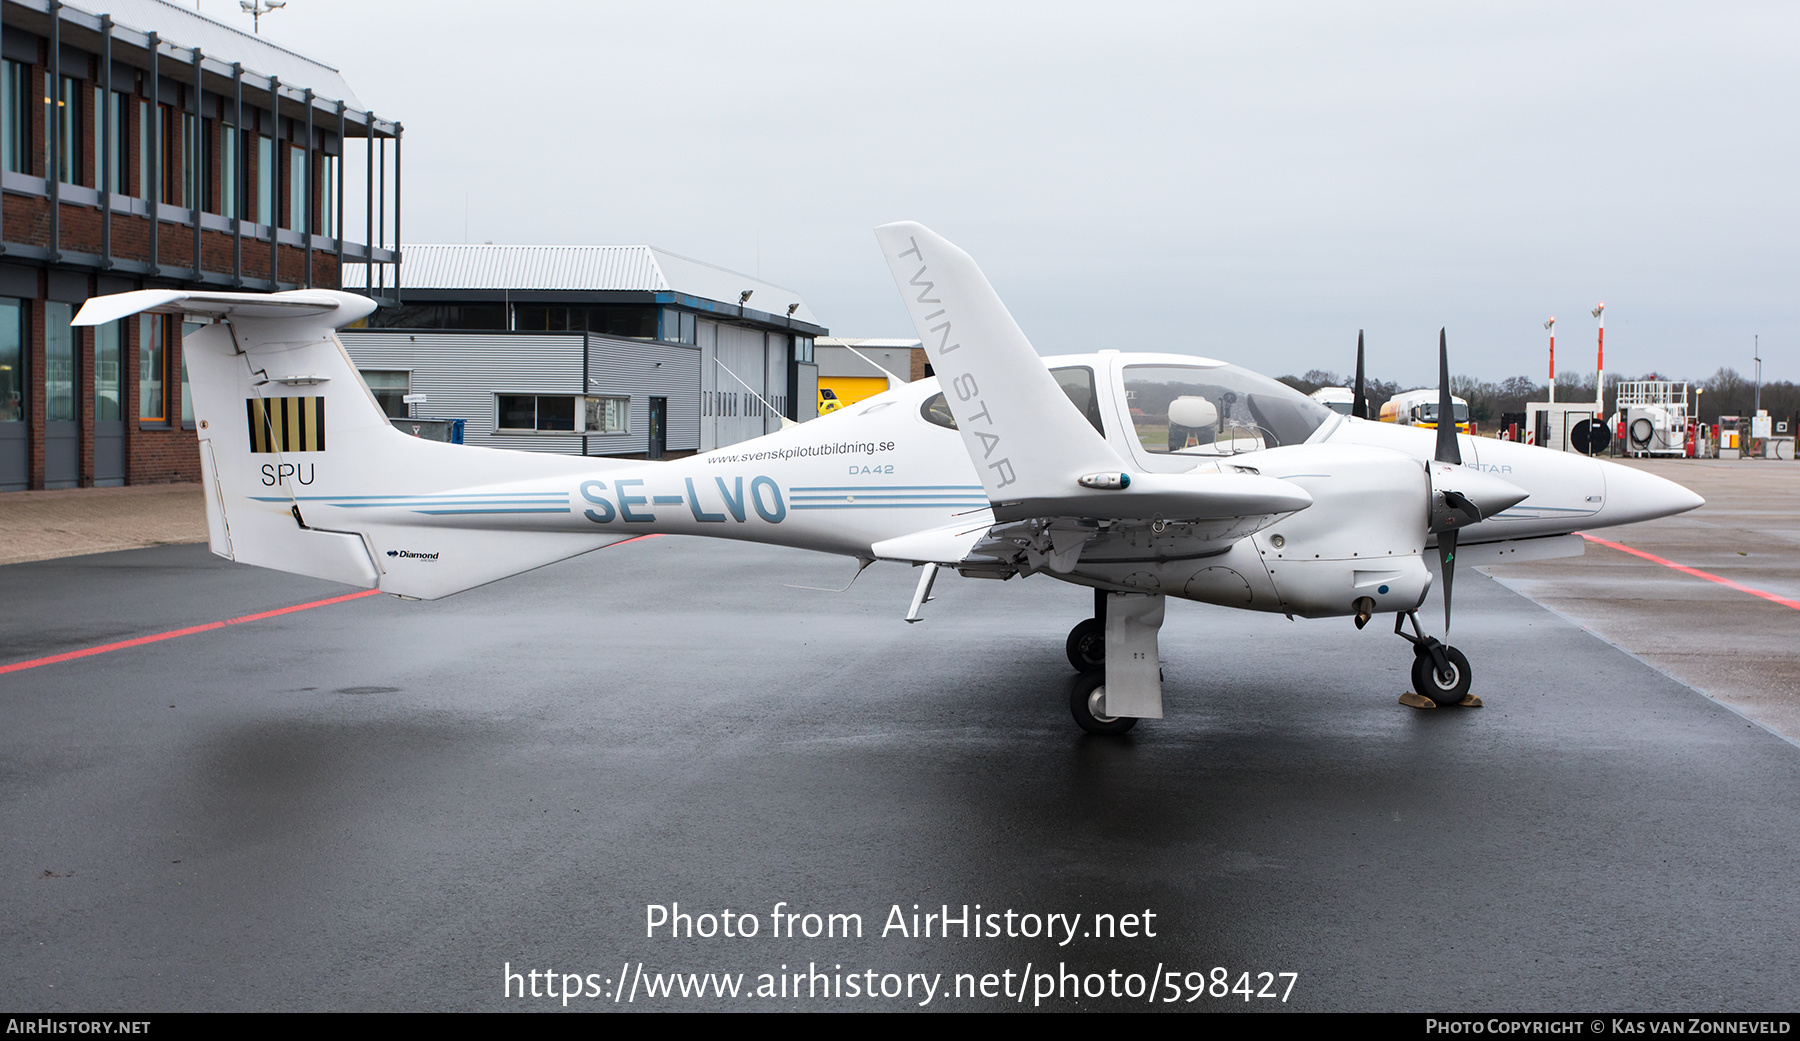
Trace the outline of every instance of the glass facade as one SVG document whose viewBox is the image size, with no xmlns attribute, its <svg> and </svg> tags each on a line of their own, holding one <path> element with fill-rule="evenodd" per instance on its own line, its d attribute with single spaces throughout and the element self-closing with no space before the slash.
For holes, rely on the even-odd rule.
<svg viewBox="0 0 1800 1041">
<path fill-rule="evenodd" d="M 94 417 L 97 422 L 116 421 L 123 419 L 123 405 L 121 393 L 123 388 L 123 334 L 120 322 L 113 322 L 94 328 Z"/>
<path fill-rule="evenodd" d="M 165 316 L 148 314 L 138 316 L 139 340 L 139 421 L 159 423 L 166 421 L 164 332 Z"/>
<path fill-rule="evenodd" d="M 71 325 L 73 309 L 70 303 L 52 301 L 45 303 L 45 417 L 47 421 L 72 421 L 77 418 L 76 365 L 73 329 Z"/>
<path fill-rule="evenodd" d="M 507 326 L 505 304 L 453 305 L 424 304 L 382 308 L 369 316 L 366 323 L 373 328 L 414 328 L 488 330 L 505 330 Z"/>
</svg>

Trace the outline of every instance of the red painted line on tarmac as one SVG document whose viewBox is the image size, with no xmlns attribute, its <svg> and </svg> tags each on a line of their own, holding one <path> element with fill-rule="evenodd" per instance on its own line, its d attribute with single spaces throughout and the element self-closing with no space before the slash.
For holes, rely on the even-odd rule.
<svg viewBox="0 0 1800 1041">
<path fill-rule="evenodd" d="M 662 533 L 652 533 L 634 537 L 610 544 L 602 548 L 610 548 L 638 541 L 660 537 L 662 537 Z"/>
<path fill-rule="evenodd" d="M 1720 584 L 1773 602 L 1800 611 L 1800 601 L 1758 589 L 1694 568 L 1679 564 L 1643 551 L 1582 532 L 1577 532 L 1586 540 L 1628 553 L 1675 570 Z"/>
<path fill-rule="evenodd" d="M 356 593 L 272 610 L 226 620 L 213 622 L 64 653 L 0 666 L 0 675 L 162 641 L 239 624 L 247 623 L 377 595 L 381 590 L 373 589 Z M 604 548 L 661 536 L 660 532 L 627 539 Z"/>
<path fill-rule="evenodd" d="M 147 644 L 234 625 L 247 623 L 377 595 L 381 591 L 372 589 L 341 596 L 267 611 L 226 620 L 213 622 L 64 653 L 0 666 L 0 675 Z"/>
</svg>

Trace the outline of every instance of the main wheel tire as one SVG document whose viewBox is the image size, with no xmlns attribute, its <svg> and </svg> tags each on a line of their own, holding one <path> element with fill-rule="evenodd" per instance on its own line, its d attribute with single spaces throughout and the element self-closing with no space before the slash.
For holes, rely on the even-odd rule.
<svg viewBox="0 0 1800 1041">
<path fill-rule="evenodd" d="M 1449 683 L 1439 675 L 1431 654 L 1427 652 L 1416 654 L 1411 676 L 1416 692 L 1441 706 L 1457 705 L 1469 694 L 1472 680 L 1471 668 L 1465 655 L 1455 648 L 1446 646 L 1445 651 L 1452 673 Z"/>
<path fill-rule="evenodd" d="M 1069 633 L 1065 648 L 1069 662 L 1080 673 L 1103 666 L 1105 657 L 1105 638 L 1104 626 L 1098 619 L 1090 618 L 1077 624 Z"/>
<path fill-rule="evenodd" d="M 1104 667 L 1086 670 L 1074 683 L 1071 690 L 1070 703 L 1071 711 L 1078 725 L 1087 733 L 1099 735 L 1116 735 L 1126 733 L 1137 723 L 1137 717 L 1115 717 L 1101 714 L 1104 698 Z"/>
</svg>

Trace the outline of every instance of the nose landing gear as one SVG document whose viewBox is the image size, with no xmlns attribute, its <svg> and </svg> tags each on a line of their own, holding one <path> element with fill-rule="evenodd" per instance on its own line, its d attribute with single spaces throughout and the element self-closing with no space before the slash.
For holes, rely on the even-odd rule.
<svg viewBox="0 0 1800 1041">
<path fill-rule="evenodd" d="M 1472 671 L 1466 656 L 1459 650 L 1423 633 L 1413 611 L 1396 615 L 1395 634 L 1413 644 L 1415 657 L 1411 672 L 1412 683 L 1416 692 L 1440 707 L 1471 703 L 1479 706 L 1479 700 L 1471 697 Z M 1407 620 L 1411 621 L 1413 633 L 1406 633 L 1403 627 Z"/>
</svg>

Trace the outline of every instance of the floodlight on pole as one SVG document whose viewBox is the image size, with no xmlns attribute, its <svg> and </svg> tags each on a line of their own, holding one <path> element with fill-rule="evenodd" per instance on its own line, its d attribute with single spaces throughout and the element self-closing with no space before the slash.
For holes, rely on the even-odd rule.
<svg viewBox="0 0 1800 1041">
<path fill-rule="evenodd" d="M 1753 353 L 1755 363 L 1756 377 L 1755 402 L 1753 406 L 1753 414 L 1761 414 L 1760 401 L 1761 366 L 1760 349 L 1760 334 L 1755 334 Z"/>
<path fill-rule="evenodd" d="M 1556 320 L 1553 315 L 1544 324 L 1544 328 L 1549 331 L 1549 394 L 1548 399 L 1549 403 L 1554 404 L 1555 382 L 1556 377 L 1555 370 L 1554 347 L 1554 325 Z"/>
<path fill-rule="evenodd" d="M 259 34 L 260 30 L 260 16 L 286 6 L 286 0 L 240 0 L 240 8 L 247 13 L 251 13 L 253 17 L 253 31 Z"/>
<path fill-rule="evenodd" d="M 1602 301 L 1590 314 L 1598 320 L 1597 358 L 1596 363 L 1596 413 L 1604 412 L 1603 397 L 1604 357 L 1604 319 L 1603 314 L 1605 305 Z"/>
</svg>

